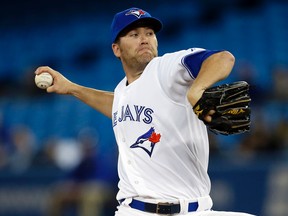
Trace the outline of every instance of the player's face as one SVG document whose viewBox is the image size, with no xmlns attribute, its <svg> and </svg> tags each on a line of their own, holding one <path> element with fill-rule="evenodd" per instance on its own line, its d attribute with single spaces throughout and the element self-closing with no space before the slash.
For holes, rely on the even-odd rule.
<svg viewBox="0 0 288 216">
<path fill-rule="evenodd" d="M 119 38 L 119 42 L 113 48 L 114 53 L 117 57 L 121 59 L 122 63 L 129 67 L 133 67 L 144 70 L 146 66 L 152 59 L 158 55 L 158 44 L 156 36 L 152 28 L 144 27 L 139 27 L 130 31 L 124 36 Z"/>
</svg>

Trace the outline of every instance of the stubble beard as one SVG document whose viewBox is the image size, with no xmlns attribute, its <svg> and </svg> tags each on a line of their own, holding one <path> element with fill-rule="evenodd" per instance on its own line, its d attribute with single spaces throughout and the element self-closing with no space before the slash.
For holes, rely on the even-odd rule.
<svg viewBox="0 0 288 216">
<path fill-rule="evenodd" d="M 149 63 L 153 58 L 158 56 L 158 52 L 152 48 L 151 48 L 147 51 L 143 51 L 141 54 L 141 50 L 136 51 L 135 55 L 130 55 L 129 52 L 126 52 L 120 48 L 122 53 L 122 60 L 121 60 L 127 67 L 139 72 L 142 72 Z"/>
<path fill-rule="evenodd" d="M 138 63 L 139 63 L 139 67 L 141 64 L 142 66 L 143 71 L 145 68 L 152 59 L 158 55 L 157 51 L 153 50 L 154 49 L 149 49 L 149 51 L 141 53 L 142 54 L 138 53 L 138 55 L 134 58 L 136 58 Z"/>
<path fill-rule="evenodd" d="M 145 68 L 149 63 L 155 56 L 151 53 L 144 53 L 138 56 L 132 57 L 134 58 L 128 59 L 126 61 L 127 65 L 128 65 L 132 68 L 133 68 L 137 71 L 143 71 Z"/>
</svg>

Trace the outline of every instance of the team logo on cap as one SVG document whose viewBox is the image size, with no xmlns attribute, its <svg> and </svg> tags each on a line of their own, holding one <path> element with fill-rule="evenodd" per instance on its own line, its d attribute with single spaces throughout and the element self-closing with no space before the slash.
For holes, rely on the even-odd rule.
<svg viewBox="0 0 288 216">
<path fill-rule="evenodd" d="M 136 142 L 129 147 L 132 148 L 139 148 L 143 149 L 151 158 L 156 142 L 157 143 L 160 141 L 161 135 L 156 133 L 154 128 L 152 126 L 147 132 L 137 138 Z"/>
<path fill-rule="evenodd" d="M 140 18 L 143 14 L 144 16 L 146 12 L 140 9 L 136 10 L 131 10 L 124 15 L 133 15 L 137 17 L 138 18 Z"/>
</svg>

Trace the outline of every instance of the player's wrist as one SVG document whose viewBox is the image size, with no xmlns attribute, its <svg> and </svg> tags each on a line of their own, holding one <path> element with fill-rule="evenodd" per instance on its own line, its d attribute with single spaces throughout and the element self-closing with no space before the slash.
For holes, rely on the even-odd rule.
<svg viewBox="0 0 288 216">
<path fill-rule="evenodd" d="M 69 84 L 67 86 L 66 94 L 74 96 L 78 97 L 76 96 L 79 95 L 81 92 L 81 90 L 83 87 L 77 84 L 70 81 L 69 80 Z"/>
<path fill-rule="evenodd" d="M 204 91 L 203 89 L 192 89 L 192 88 L 188 91 L 187 96 L 187 98 L 191 105 L 193 107 L 201 97 Z"/>
</svg>

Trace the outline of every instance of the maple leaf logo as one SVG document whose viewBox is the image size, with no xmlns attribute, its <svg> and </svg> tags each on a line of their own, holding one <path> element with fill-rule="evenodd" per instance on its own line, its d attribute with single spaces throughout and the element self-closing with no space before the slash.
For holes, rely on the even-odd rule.
<svg viewBox="0 0 288 216">
<path fill-rule="evenodd" d="M 136 142 L 129 147 L 132 148 L 138 148 L 142 149 L 151 157 L 156 143 L 160 142 L 161 135 L 159 132 L 158 134 L 156 133 L 154 128 L 152 126 L 147 132 L 137 138 Z"/>
<path fill-rule="evenodd" d="M 148 140 L 153 143 L 155 144 L 160 141 L 161 135 L 154 132 L 153 132 L 149 138 Z"/>
</svg>

